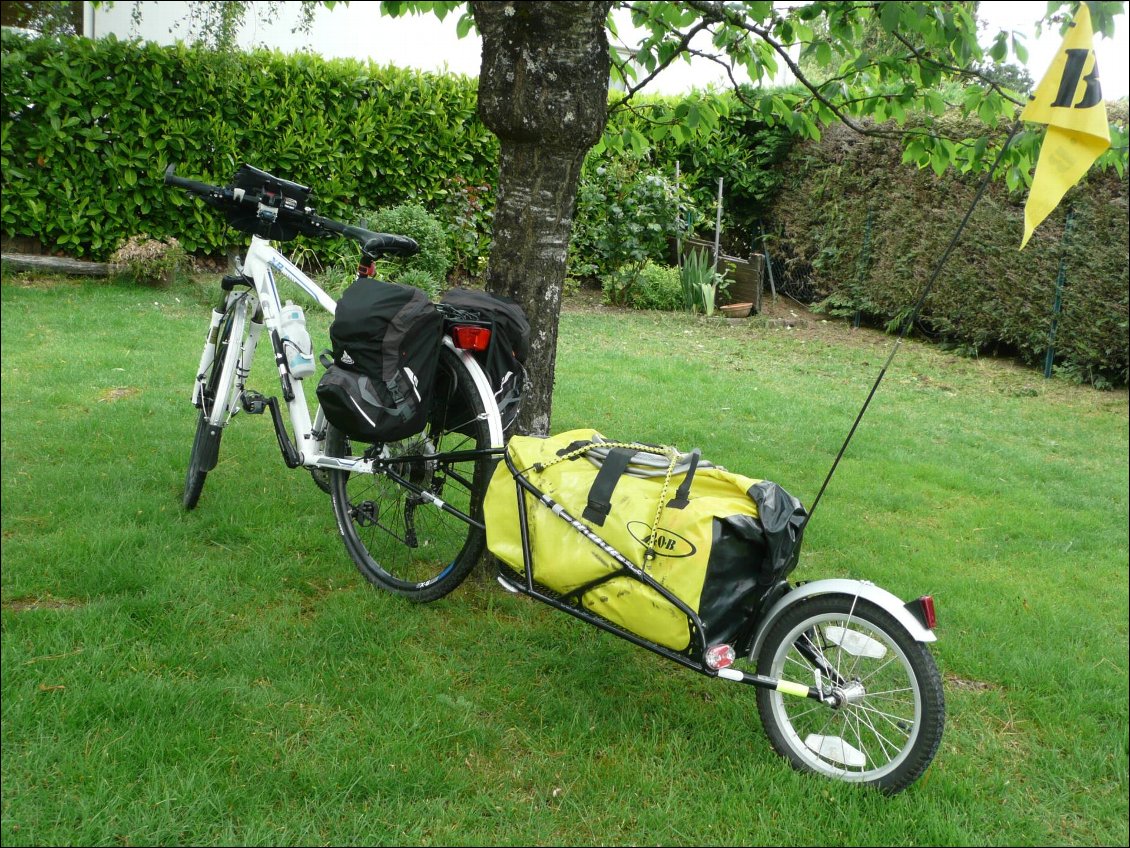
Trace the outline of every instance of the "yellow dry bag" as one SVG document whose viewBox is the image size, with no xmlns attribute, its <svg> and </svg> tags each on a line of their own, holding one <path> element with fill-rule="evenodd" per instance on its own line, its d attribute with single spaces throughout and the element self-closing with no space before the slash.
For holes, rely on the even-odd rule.
<svg viewBox="0 0 1130 848">
<path fill-rule="evenodd" d="M 524 497 L 532 579 L 538 585 L 628 631 L 675 651 L 688 650 L 700 622 L 708 645 L 730 641 L 750 623 L 764 594 L 795 567 L 805 514 L 802 504 L 774 483 L 744 477 L 700 459 L 697 450 L 683 455 L 673 448 L 608 440 L 592 429 L 569 431 L 549 438 L 513 437 L 508 444 L 506 461 L 498 464 L 485 497 L 487 544 L 493 554 L 524 578 L 526 570 L 518 496 Z M 639 571 L 667 591 L 676 602 L 638 576 Z M 613 548 L 636 568 L 625 567 L 608 548 Z M 531 488 L 517 487 L 516 477 Z"/>
</svg>

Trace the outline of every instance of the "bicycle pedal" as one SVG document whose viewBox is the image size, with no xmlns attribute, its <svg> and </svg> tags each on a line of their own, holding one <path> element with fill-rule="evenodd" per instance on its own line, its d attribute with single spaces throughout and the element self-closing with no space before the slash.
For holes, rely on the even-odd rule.
<svg viewBox="0 0 1130 848">
<path fill-rule="evenodd" d="M 245 391 L 241 396 L 241 406 L 247 413 L 256 415 L 264 413 L 269 405 L 267 399 L 260 393 L 252 391 Z"/>
</svg>

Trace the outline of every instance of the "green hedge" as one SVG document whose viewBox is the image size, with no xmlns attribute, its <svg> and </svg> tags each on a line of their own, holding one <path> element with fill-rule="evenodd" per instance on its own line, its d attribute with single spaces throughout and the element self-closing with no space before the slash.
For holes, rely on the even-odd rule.
<svg viewBox="0 0 1130 848">
<path fill-rule="evenodd" d="M 162 186 L 165 164 L 177 163 L 180 175 L 223 184 L 244 161 L 312 187 L 321 213 L 350 220 L 357 212 L 412 200 L 434 209 L 459 201 L 457 186 L 492 184 L 496 177 L 497 141 L 477 119 L 475 81 L 340 60 L 266 52 L 222 54 L 182 46 L 166 47 L 112 39 L 44 38 L 30 40 L 5 31 L 2 44 L 2 225 L 5 236 L 33 238 L 76 255 L 104 259 L 125 239 L 140 232 L 177 237 L 189 252 L 218 253 L 242 241 L 239 233 L 227 232 L 219 217 L 182 193 Z"/>
<path fill-rule="evenodd" d="M 1066 282 L 1055 342 L 1057 368 L 1095 385 L 1126 385 L 1128 362 L 1128 225 L 1126 177 L 1093 169 L 1042 225 L 1023 252 L 1019 252 L 1026 192 L 1009 193 L 999 180 L 986 192 L 924 306 L 919 330 L 970 352 L 1018 354 L 1025 362 L 1042 367 L 1047 348 L 1060 258 L 1064 257 Z M 786 268 L 786 284 L 800 284 L 809 298 L 822 299 L 831 312 L 894 324 L 909 311 L 971 202 L 981 178 L 946 172 L 941 176 L 900 165 L 900 147 L 887 140 L 864 138 L 843 127 L 833 127 L 820 142 L 797 146 L 787 167 L 789 177 L 774 203 L 777 255 Z M 1075 209 L 1071 231 L 1064 237 L 1067 209 Z"/>
<path fill-rule="evenodd" d="M 497 165 L 497 142 L 476 117 L 476 81 L 462 77 L 428 74 L 357 62 L 262 51 L 226 55 L 195 48 L 67 37 L 31 39 L 6 31 L 3 36 L 2 226 L 5 236 L 33 238 L 76 255 L 104 259 L 120 242 L 143 231 L 157 237 L 176 236 L 191 253 L 218 253 L 241 242 L 211 211 L 160 184 L 164 165 L 176 161 L 180 175 L 224 183 L 243 161 L 313 187 L 322 213 L 341 216 L 407 201 L 420 202 L 448 222 L 479 231 L 452 236 L 484 249 Z M 678 160 L 685 185 L 700 209 L 712 210 L 718 176 L 726 178 L 725 229 L 729 250 L 747 253 L 755 230 L 784 173 L 777 167 L 792 143 L 785 131 L 768 127 L 730 94 L 712 94 L 713 108 L 727 113 L 707 142 L 657 138 L 648 158 L 671 179 Z M 656 130 L 644 119 L 656 98 L 640 98 L 635 109 L 612 117 L 612 133 L 631 125 L 650 135 Z M 593 163 L 619 156 L 594 153 Z"/>
<path fill-rule="evenodd" d="M 313 187 L 321 213 L 344 219 L 403 202 L 420 202 L 447 223 L 458 263 L 466 270 L 481 269 L 497 166 L 497 142 L 476 117 L 475 80 L 265 51 L 234 55 L 108 39 L 25 38 L 6 31 L 2 38 L 1 226 L 6 238 L 30 238 L 75 255 L 103 259 L 130 236 L 176 237 L 192 253 L 218 254 L 245 241 L 209 209 L 162 184 L 164 166 L 174 161 L 182 175 L 222 183 L 245 161 Z M 948 172 L 941 177 L 903 165 L 897 145 L 859 137 L 842 127 L 829 128 L 821 142 L 795 146 L 782 130 L 767 127 L 748 107 L 728 94 L 714 95 L 725 113 L 707 140 L 679 141 L 630 112 L 613 116 L 612 133 L 633 123 L 655 139 L 649 166 L 671 176 L 677 160 L 698 208 L 712 210 L 718 176 L 726 178 L 724 246 L 737 256 L 749 253 L 762 219 L 777 233 L 775 257 L 787 260 L 788 282 L 843 314 L 857 313 L 883 323 L 904 314 L 967 207 L 977 182 Z M 1042 364 L 1060 255 L 1066 254 L 1067 283 L 1056 343 L 1059 367 L 1093 383 L 1127 384 L 1127 182 L 1112 173 L 1093 173 L 1067 196 L 1077 212 L 1072 234 L 1063 245 L 1064 203 L 1019 254 L 1023 197 L 994 184 L 926 307 L 922 327 L 940 338 L 973 351 L 1015 351 L 1032 364 Z M 585 171 L 590 173 L 614 154 L 594 152 Z M 645 98 L 634 109 L 647 113 Z"/>
</svg>

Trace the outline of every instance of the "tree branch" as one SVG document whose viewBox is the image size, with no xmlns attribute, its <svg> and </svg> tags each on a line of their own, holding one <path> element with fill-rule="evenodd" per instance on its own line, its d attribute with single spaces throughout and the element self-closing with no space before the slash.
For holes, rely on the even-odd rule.
<svg viewBox="0 0 1130 848">
<path fill-rule="evenodd" d="M 1026 101 L 1011 97 L 1001 85 L 976 70 L 959 68 L 940 61 L 924 53 L 911 43 L 901 34 L 893 31 L 893 36 L 908 49 L 919 63 L 930 64 L 948 72 L 969 79 L 974 79 L 998 93 L 1005 99 L 1018 106 L 1026 106 Z"/>
<path fill-rule="evenodd" d="M 614 111 L 622 106 L 638 92 L 654 79 L 658 74 L 671 65 L 673 61 L 687 51 L 691 39 L 700 32 L 708 28 L 710 22 L 703 20 L 690 29 L 683 35 L 671 56 L 661 63 L 641 81 L 634 85 L 626 88 L 625 95 L 609 107 L 610 112 Z M 668 32 L 674 31 L 668 28 Z"/>
<path fill-rule="evenodd" d="M 686 5 L 700 12 L 704 17 L 718 23 L 722 23 L 742 29 L 762 39 L 779 55 L 801 85 L 810 91 L 812 96 L 848 127 L 862 134 L 868 134 L 866 130 L 847 115 L 834 103 L 822 94 L 818 86 L 812 83 L 789 54 L 787 48 L 774 38 L 769 30 L 747 21 L 718 2 L 706 2 L 702 0 L 687 0 Z"/>
</svg>

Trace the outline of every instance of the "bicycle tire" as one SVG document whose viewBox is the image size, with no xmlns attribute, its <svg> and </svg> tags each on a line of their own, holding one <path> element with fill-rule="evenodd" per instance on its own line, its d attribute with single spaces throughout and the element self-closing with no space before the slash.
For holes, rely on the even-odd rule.
<svg viewBox="0 0 1130 848">
<path fill-rule="evenodd" d="M 338 526 L 348 552 L 363 576 L 373 585 L 415 602 L 429 602 L 441 598 L 459 586 L 478 562 L 485 545 L 485 532 L 434 505 L 383 473 L 360 474 L 331 470 L 331 497 Z M 478 522 L 482 521 L 482 500 L 495 461 L 487 455 L 466 459 L 444 459 L 450 452 L 488 449 L 491 445 L 485 406 L 466 367 L 456 352 L 444 346 L 440 351 L 432 409 L 423 432 L 395 443 L 371 444 L 353 440 L 331 425 L 327 428 L 326 453 L 332 457 L 387 455 L 401 459 L 390 469 Z"/>
<path fill-rule="evenodd" d="M 221 439 L 236 368 L 234 361 L 227 370 L 225 364 L 230 350 L 237 358 L 241 352 L 238 346 L 233 349 L 231 340 L 236 319 L 237 308 L 232 308 L 227 312 L 220 325 L 215 352 L 208 377 L 201 389 L 201 402 L 196 431 L 187 468 L 182 503 L 186 510 L 194 509 L 200 498 L 208 472 L 214 468 L 217 462 Z M 217 414 L 215 410 L 217 396 L 223 396 L 224 408 Z"/>
<path fill-rule="evenodd" d="M 761 674 L 848 694 L 838 707 L 765 689 L 756 691 L 759 713 L 771 745 L 798 770 L 813 772 L 838 780 L 872 786 L 887 794 L 899 793 L 920 777 L 931 763 L 939 747 L 945 723 L 945 706 L 940 674 L 927 647 L 916 640 L 892 615 L 873 603 L 847 595 L 835 594 L 813 597 L 786 611 L 768 634 L 759 655 L 757 667 Z"/>
</svg>

